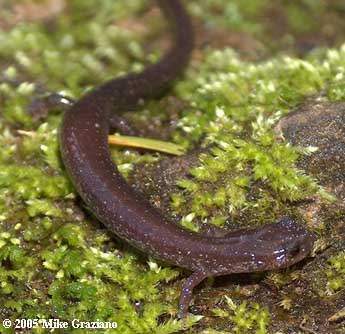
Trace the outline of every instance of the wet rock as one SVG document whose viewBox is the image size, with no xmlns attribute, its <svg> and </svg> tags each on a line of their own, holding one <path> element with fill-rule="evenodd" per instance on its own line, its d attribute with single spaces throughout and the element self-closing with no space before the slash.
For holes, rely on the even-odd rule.
<svg viewBox="0 0 345 334">
<path fill-rule="evenodd" d="M 304 281 L 307 285 L 303 291 L 306 298 L 300 298 L 299 306 L 301 311 L 307 309 L 306 324 L 300 323 L 299 327 L 303 332 L 320 333 L 337 333 L 338 322 L 343 329 L 342 310 L 344 306 L 344 291 L 339 292 L 331 297 L 324 298 L 319 296 L 315 297 L 315 285 L 307 282 L 318 282 L 323 279 L 327 279 L 324 271 L 327 267 L 324 259 L 339 254 L 345 249 L 344 237 L 345 233 L 345 114 L 345 103 L 320 103 L 313 101 L 308 101 L 294 112 L 283 118 L 277 125 L 275 129 L 278 134 L 284 137 L 287 141 L 296 146 L 311 146 L 318 147 L 317 151 L 309 156 L 304 156 L 299 162 L 297 167 L 314 177 L 328 192 L 336 196 L 337 200 L 332 203 L 328 203 L 320 198 L 316 198 L 308 202 L 295 204 L 309 225 L 320 231 L 321 239 L 329 248 L 318 255 L 306 269 L 310 278 Z M 326 281 L 319 286 L 320 292 L 325 287 Z"/>
<path fill-rule="evenodd" d="M 339 204 L 344 205 L 345 199 L 345 103 L 336 103 L 332 104 L 328 103 L 308 103 L 281 120 L 277 125 L 275 130 L 284 136 L 292 145 L 305 147 L 309 146 L 318 147 L 317 151 L 309 156 L 304 157 L 299 163 L 298 167 L 304 170 L 309 174 L 313 175 L 326 189 L 338 198 Z"/>
</svg>

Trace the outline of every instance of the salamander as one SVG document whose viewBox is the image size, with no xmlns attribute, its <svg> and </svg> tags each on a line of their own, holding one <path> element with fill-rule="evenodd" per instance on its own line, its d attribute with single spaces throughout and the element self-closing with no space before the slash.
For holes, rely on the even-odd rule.
<svg viewBox="0 0 345 334">
<path fill-rule="evenodd" d="M 189 231 L 178 225 L 170 222 L 139 193 L 126 183 L 111 158 L 107 140 L 109 129 L 109 120 L 112 114 L 134 109 L 140 101 L 156 97 L 171 85 L 172 81 L 180 75 L 187 64 L 193 48 L 193 31 L 190 18 L 179 0 L 157 0 L 158 5 L 172 24 L 174 40 L 169 50 L 157 63 L 150 65 L 140 73 L 134 73 L 108 81 L 87 93 L 64 113 L 60 134 L 61 156 L 72 183 L 83 200 L 97 218 L 114 234 L 147 254 L 177 266 L 190 270 L 192 274 L 185 280 L 179 302 L 179 316 L 184 317 L 191 301 L 193 288 L 207 277 L 238 273 L 246 273 L 276 269 L 290 266 L 305 258 L 311 252 L 315 238 L 314 234 L 298 224 L 293 219 L 286 217 L 275 223 L 271 223 L 255 229 L 242 229 L 213 236 Z"/>
</svg>

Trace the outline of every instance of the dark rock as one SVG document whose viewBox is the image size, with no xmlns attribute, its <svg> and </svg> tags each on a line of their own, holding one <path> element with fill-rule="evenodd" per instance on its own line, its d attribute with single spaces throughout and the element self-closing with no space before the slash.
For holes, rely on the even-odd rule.
<svg viewBox="0 0 345 334">
<path fill-rule="evenodd" d="M 301 146 L 305 147 L 309 146 L 318 147 L 317 151 L 309 156 L 303 157 L 297 166 L 304 170 L 309 174 L 313 175 L 327 190 L 338 198 L 339 204 L 344 205 L 345 199 L 345 103 L 319 103 L 309 104 L 304 105 L 294 112 L 282 119 L 275 128 L 276 131 L 281 133 L 289 142 L 296 146 Z"/>
</svg>

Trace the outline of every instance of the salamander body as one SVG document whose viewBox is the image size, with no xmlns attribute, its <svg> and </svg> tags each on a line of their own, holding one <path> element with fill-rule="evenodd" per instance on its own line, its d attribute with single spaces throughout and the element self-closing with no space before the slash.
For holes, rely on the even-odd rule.
<svg viewBox="0 0 345 334">
<path fill-rule="evenodd" d="M 304 258 L 310 253 L 315 238 L 313 234 L 289 218 L 255 229 L 248 229 L 225 233 L 221 236 L 210 236 L 188 231 L 177 225 L 170 222 L 145 199 L 125 182 L 111 158 L 107 140 L 109 128 L 109 120 L 112 114 L 132 109 L 143 99 L 154 98 L 170 85 L 172 80 L 179 76 L 188 62 L 193 46 L 193 32 L 190 19 L 179 0 L 158 0 L 157 3 L 174 26 L 174 41 L 172 47 L 159 62 L 146 68 L 142 73 L 129 75 L 109 81 L 92 90 L 74 104 L 64 115 L 60 136 L 62 158 L 68 173 L 76 189 L 86 204 L 100 221 L 117 236 L 146 253 L 170 263 L 191 270 L 192 274 L 184 284 L 180 300 L 179 313 L 182 317 L 186 312 L 192 296 L 192 289 L 208 276 L 216 276 L 234 273 L 244 273 L 288 267 Z"/>
</svg>

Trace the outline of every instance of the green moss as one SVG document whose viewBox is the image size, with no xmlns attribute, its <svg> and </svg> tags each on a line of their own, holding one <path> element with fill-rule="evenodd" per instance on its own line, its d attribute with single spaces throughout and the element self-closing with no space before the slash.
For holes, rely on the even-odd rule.
<svg viewBox="0 0 345 334">
<path fill-rule="evenodd" d="M 58 133 L 57 128 L 61 118 L 57 119 L 52 117 L 51 116 L 50 123 L 45 123 L 41 124 L 35 132 L 27 132 L 23 131 L 19 132 L 23 135 L 21 150 L 21 154 L 25 155 L 27 159 L 28 158 L 33 159 L 38 158 L 42 160 L 52 168 L 55 169 L 59 169 L 61 166 L 59 154 Z"/>
<path fill-rule="evenodd" d="M 201 139 L 201 146 L 211 146 L 210 153 L 202 153 L 199 158 L 199 165 L 191 169 L 189 178 L 176 182 L 184 191 L 187 199 L 176 201 L 177 196 L 173 196 L 173 208 L 185 215 L 192 213 L 201 218 L 212 220 L 229 215 L 245 208 L 258 207 L 258 202 L 264 208 L 270 211 L 270 205 L 265 204 L 265 200 L 270 202 L 273 190 L 275 202 L 285 203 L 307 199 L 317 195 L 327 200 L 333 199 L 312 178 L 294 167 L 298 159 L 305 154 L 312 154 L 316 148 L 291 147 L 289 143 L 279 140 L 272 130 L 277 121 L 307 96 L 323 89 L 328 90 L 328 98 L 332 99 L 335 87 L 328 82 L 339 80 L 333 74 L 335 70 L 342 74 L 342 61 L 345 57 L 345 47 L 337 51 L 330 51 L 324 59 L 315 58 L 308 61 L 285 57 L 274 59 L 255 65 L 240 60 L 234 52 L 228 49 L 222 51 L 213 51 L 207 54 L 198 71 L 189 71 L 190 80 L 178 84 L 177 91 L 186 99 L 192 99 L 193 111 L 186 110 L 179 124 L 180 130 L 193 142 Z M 248 200 L 248 194 L 253 186 L 259 182 L 266 185 L 254 202 Z M 177 140 L 184 136 L 176 135 Z M 191 203 L 187 207 L 184 203 Z"/>
<path fill-rule="evenodd" d="M 341 293 L 345 288 L 345 253 L 342 249 L 338 251 L 333 255 L 328 257 L 327 261 L 321 266 L 317 269 L 315 275 L 313 275 L 312 282 L 313 289 L 317 295 L 323 298 L 329 298 L 329 296 L 334 296 L 331 298 L 336 298 L 337 295 L 341 295 Z"/>
<path fill-rule="evenodd" d="M 106 0 L 100 1 L 90 1 L 86 2 L 78 1 L 71 3 L 70 11 L 71 15 L 62 15 L 58 18 L 57 27 L 54 31 L 49 31 L 46 26 L 34 23 L 30 23 L 18 25 L 8 32 L 0 31 L 0 43 L 2 47 L 0 51 L 0 59 L 12 59 L 12 65 L 21 68 L 21 73 L 28 77 L 35 78 L 39 77 L 48 84 L 48 88 L 60 90 L 62 86 L 64 91 L 73 96 L 79 95 L 83 91 L 89 87 L 104 80 L 108 74 L 108 78 L 135 67 L 138 54 L 137 48 L 132 47 L 139 38 L 138 34 L 124 28 L 119 28 L 111 23 L 117 22 L 142 6 L 143 1 L 130 1 L 123 4 Z M 95 12 L 94 7 L 103 9 Z M 131 44 L 126 42 L 131 39 Z M 78 13 L 83 13 L 82 17 Z"/>
<path fill-rule="evenodd" d="M 85 91 L 105 80 L 142 67 L 158 58 L 160 50 L 147 54 L 153 34 L 160 34 L 162 23 L 135 15 L 148 4 L 143 0 L 116 1 L 110 0 L 75 1 L 68 3 L 70 9 L 58 18 L 54 27 L 36 23 L 19 24 L 11 29 L 0 31 L 0 60 L 5 77 L 25 79 L 17 88 L 5 83 L 0 84 L 0 262 L 0 301 L 3 315 L 10 318 L 51 318 L 112 321 L 119 323 L 115 333 L 174 333 L 192 327 L 201 317 L 191 316 L 184 322 L 175 320 L 180 283 L 172 283 L 179 273 L 168 266 L 161 267 L 152 259 L 147 263 L 131 249 L 124 248 L 95 224 L 93 219 L 80 213 L 80 203 L 63 169 L 58 152 L 58 130 L 61 119 L 61 113 L 49 115 L 43 124 L 37 125 L 26 111 L 33 99 L 40 96 L 34 90 L 40 83 L 49 89 L 77 98 Z M 257 224 L 288 211 L 290 202 L 327 195 L 312 178 L 295 168 L 296 159 L 313 150 L 292 147 L 275 136 L 272 129 L 277 121 L 288 113 L 309 95 L 325 91 L 325 100 L 336 101 L 344 100 L 345 47 L 317 53 L 304 60 L 287 57 L 278 57 L 262 62 L 254 63 L 243 61 L 233 50 L 203 50 L 187 73 L 185 80 L 179 82 L 173 93 L 187 102 L 172 138 L 178 143 L 190 148 L 196 146 L 204 148 L 197 165 L 178 184 L 182 191 L 172 195 L 172 209 L 182 217 L 182 225 L 197 232 L 203 222 L 223 226 L 240 212 L 245 212 L 252 218 L 247 221 Z M 223 2 L 203 0 L 187 2 L 191 12 L 215 27 L 221 26 L 260 35 L 266 30 L 254 17 L 265 11 L 270 2 L 259 0 Z M 229 317 L 233 333 L 266 333 L 270 321 L 267 309 L 253 303 L 234 304 L 228 300 L 227 308 L 214 311 L 214 316 Z M 154 154 L 141 154 L 132 150 L 120 150 L 113 148 L 112 154 L 121 172 L 128 177 L 136 164 L 154 163 L 160 158 Z M 333 293 L 342 288 L 339 284 L 341 257 L 330 260 L 328 289 Z M 155 101 L 137 116 L 142 122 L 157 118 L 161 108 Z M 138 20 L 139 29 L 134 29 L 130 17 Z M 42 329 L 35 329 L 32 333 L 42 333 Z M 140 24 L 149 25 L 146 31 Z M 311 7 L 316 3 L 307 1 Z"/>
<path fill-rule="evenodd" d="M 328 261 L 328 265 L 325 269 L 328 281 L 326 290 L 328 294 L 333 294 L 345 288 L 345 252 L 340 252 L 340 253 L 336 255 L 329 258 Z"/>
<path fill-rule="evenodd" d="M 44 172 L 37 168 L 30 166 L 9 165 L 1 166 L 0 179 L 0 184 L 5 192 L 4 188 L 9 188 L 8 190 L 12 191 L 15 196 L 24 199 L 31 199 L 43 196 L 49 198 L 57 198 L 66 196 L 70 193 L 71 189 L 69 182 L 63 176 L 52 176 L 47 179 Z M 46 182 L 41 182 L 46 177 Z"/>
<path fill-rule="evenodd" d="M 213 310 L 213 313 L 217 316 L 223 318 L 229 318 L 233 325 L 231 333 L 238 334 L 267 334 L 267 328 L 270 323 L 270 319 L 269 310 L 265 307 L 261 307 L 259 304 L 255 303 L 248 304 L 247 302 L 243 302 L 238 305 L 233 300 L 226 296 L 225 298 L 226 300 L 227 308 L 223 309 L 218 308 Z M 216 331 L 211 333 L 221 333 Z"/>
<path fill-rule="evenodd" d="M 58 131 L 61 115 L 50 115 L 46 122 L 36 127 L 27 111 L 34 97 L 39 97 L 34 91 L 35 85 L 27 81 L 16 88 L 4 83 L 0 86 L 2 116 L 0 140 L 2 147 L 0 155 L 0 204 L 1 214 L 0 263 L 1 288 L 0 299 L 8 318 L 47 318 L 58 317 L 68 321 L 77 318 L 84 320 L 116 321 L 118 325 L 117 333 L 173 333 L 193 325 L 200 318 L 191 316 L 185 323 L 167 318 L 163 321 L 158 319 L 164 314 L 176 314 L 176 291 L 167 300 L 160 290 L 160 284 L 168 282 L 178 275 L 177 271 L 167 268 L 161 268 L 152 262 L 147 266 L 130 253 L 122 254 L 116 251 L 108 236 L 93 228 L 90 221 L 84 222 L 82 216 L 77 215 L 73 201 L 75 194 L 62 168 L 58 151 Z M 13 79 L 24 77 L 47 83 L 47 88 L 73 96 L 77 96 L 86 89 L 109 78 L 132 69 L 140 69 L 143 54 L 137 41 L 142 38 L 139 33 L 110 24 L 114 21 L 119 22 L 142 7 L 142 1 L 131 1 L 123 3 L 105 0 L 101 2 L 73 1 L 70 8 L 70 16 L 61 16 L 54 31 L 48 30 L 46 26 L 34 23 L 18 25 L 9 31 L 0 31 L 0 61 L 11 61 L 12 66 L 4 71 L 4 75 Z M 114 157 L 123 173 L 128 175 L 135 162 L 151 162 L 158 159 L 152 155 L 141 155 L 133 151 L 113 149 Z M 41 333 L 43 329 L 34 329 L 33 333 Z M 95 7 L 101 8 L 95 17 Z M 142 305 L 137 310 L 135 304 Z"/>
<path fill-rule="evenodd" d="M 298 33 L 304 33 L 311 30 L 316 27 L 314 27 L 315 21 L 310 14 L 310 12 L 308 16 L 307 12 L 302 12 L 299 7 L 300 6 L 296 6 L 292 5 L 288 6 L 287 14 L 291 27 Z"/>
<path fill-rule="evenodd" d="M 3 107 L 3 116 L 6 121 L 12 123 L 18 123 L 25 124 L 30 126 L 32 123 L 32 119 L 24 109 L 24 108 L 28 103 L 32 94 L 34 89 L 34 85 L 29 83 L 24 82 L 16 88 L 10 86 L 9 84 L 5 83 L 0 84 L 0 94 L 5 100 Z"/>
<path fill-rule="evenodd" d="M 220 26 L 219 25 L 236 30 L 257 33 L 263 28 L 256 20 L 250 20 L 267 6 L 268 1 L 264 0 L 250 0 L 245 2 L 236 0 L 231 2 L 225 3 L 221 0 L 203 0 L 201 1 L 190 1 L 188 6 L 192 14 L 201 18 L 210 25 Z"/>
</svg>

